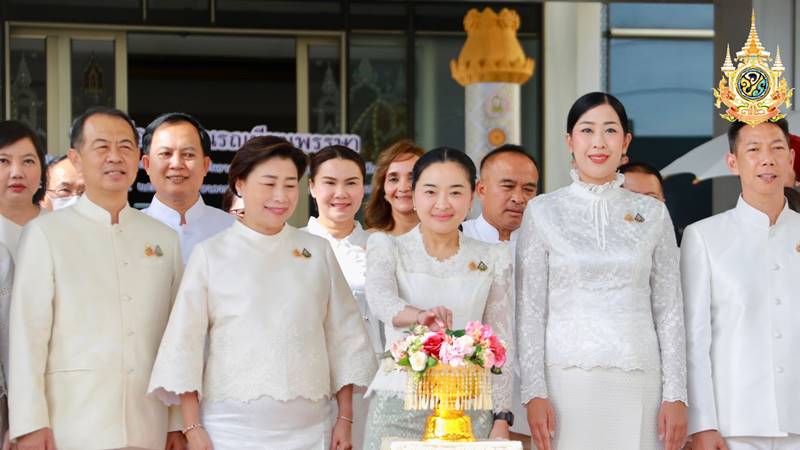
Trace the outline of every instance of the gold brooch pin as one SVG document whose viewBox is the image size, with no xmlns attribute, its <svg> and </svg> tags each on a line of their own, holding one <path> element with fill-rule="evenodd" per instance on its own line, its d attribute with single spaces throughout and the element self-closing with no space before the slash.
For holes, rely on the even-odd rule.
<svg viewBox="0 0 800 450">
<path fill-rule="evenodd" d="M 162 257 L 164 253 L 160 246 L 158 245 L 157 244 L 154 248 L 152 245 L 148 244 L 145 247 L 144 252 L 145 256 L 150 257 Z"/>
<path fill-rule="evenodd" d="M 483 272 L 487 271 L 488 267 L 483 261 L 479 261 L 477 264 L 473 261 L 468 264 L 468 266 L 469 270 L 473 271 L 477 270 Z"/>
<path fill-rule="evenodd" d="M 302 251 L 297 249 L 294 249 L 292 253 L 294 257 L 300 257 L 309 258 L 312 256 L 310 252 L 305 248 L 303 248 Z"/>
<path fill-rule="evenodd" d="M 624 220 L 627 222 L 632 222 L 634 219 L 632 214 L 628 213 L 624 216 Z"/>
<path fill-rule="evenodd" d="M 645 220 L 645 219 L 641 214 L 637 213 L 634 218 L 635 221 L 639 223 L 643 223 Z"/>
</svg>

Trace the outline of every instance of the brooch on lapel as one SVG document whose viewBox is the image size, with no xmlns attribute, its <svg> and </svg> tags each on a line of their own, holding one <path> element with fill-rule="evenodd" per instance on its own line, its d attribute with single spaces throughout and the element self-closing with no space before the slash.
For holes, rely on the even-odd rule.
<svg viewBox="0 0 800 450">
<path fill-rule="evenodd" d="M 305 248 L 303 248 L 302 251 L 297 249 L 294 249 L 292 253 L 294 257 L 298 257 L 309 258 L 312 256 L 310 252 Z"/>
<path fill-rule="evenodd" d="M 148 244 L 145 247 L 144 252 L 145 256 L 150 257 L 161 257 L 165 254 L 159 245 L 156 245 L 154 248 L 152 245 Z"/>
<path fill-rule="evenodd" d="M 627 222 L 634 222 L 641 223 L 645 222 L 645 218 L 639 213 L 636 213 L 635 216 L 630 213 L 628 213 L 624 216 L 624 220 Z"/>
<path fill-rule="evenodd" d="M 474 262 L 470 262 L 468 266 L 469 270 L 473 271 L 477 270 L 483 272 L 487 271 L 488 267 L 483 261 L 479 261 L 477 264 Z"/>
</svg>

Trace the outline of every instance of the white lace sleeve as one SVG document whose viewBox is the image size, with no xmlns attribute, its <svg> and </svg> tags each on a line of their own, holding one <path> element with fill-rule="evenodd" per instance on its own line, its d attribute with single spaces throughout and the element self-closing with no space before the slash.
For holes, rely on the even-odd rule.
<svg viewBox="0 0 800 450">
<path fill-rule="evenodd" d="M 396 244 L 393 238 L 383 233 L 377 232 L 371 235 L 367 244 L 367 260 L 365 289 L 367 301 L 370 309 L 377 319 L 392 327 L 392 319 L 409 304 L 399 297 L 396 275 L 397 259 Z"/>
<path fill-rule="evenodd" d="M 528 206 L 517 243 L 516 256 L 516 324 L 518 344 L 518 359 L 520 367 L 521 401 L 526 403 L 535 397 L 548 398 L 545 374 L 545 332 L 547 312 L 548 282 L 548 260 L 547 247 L 533 218 L 534 214 Z"/>
<path fill-rule="evenodd" d="M 331 287 L 326 316 L 324 322 L 325 336 L 330 367 L 332 393 L 336 393 L 344 386 L 351 384 L 367 387 L 377 368 L 377 364 L 365 326 L 355 300 L 330 246 L 326 246 L 326 258 L 330 276 Z"/>
<path fill-rule="evenodd" d="M 167 405 L 179 404 L 179 394 L 197 391 L 199 396 L 203 396 L 203 379 L 205 359 L 204 351 L 209 322 L 208 307 L 208 263 L 205 249 L 199 244 L 192 252 L 182 279 L 158 352 L 151 375 L 148 393 L 154 394 Z"/>
<path fill-rule="evenodd" d="M 500 375 L 492 375 L 493 403 L 494 412 L 510 411 L 512 404 L 512 396 L 514 365 L 516 361 L 516 352 L 512 329 L 513 306 L 512 301 L 513 284 L 511 259 L 509 249 L 504 246 L 498 245 L 491 249 L 494 254 L 494 276 L 487 300 L 483 321 L 492 327 L 494 331 L 506 346 L 506 361 Z"/>
<path fill-rule="evenodd" d="M 664 208 L 663 227 L 653 255 L 653 261 L 650 282 L 651 286 L 653 315 L 660 348 L 662 372 L 662 397 L 664 401 L 682 401 L 687 404 L 686 349 L 683 300 L 681 286 L 679 259 L 679 252 L 676 242 L 672 222 L 666 208 Z"/>
</svg>

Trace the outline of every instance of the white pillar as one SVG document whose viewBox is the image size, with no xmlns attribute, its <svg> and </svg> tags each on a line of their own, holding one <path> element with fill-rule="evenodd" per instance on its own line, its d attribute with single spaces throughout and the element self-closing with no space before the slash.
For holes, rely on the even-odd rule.
<svg viewBox="0 0 800 450">
<path fill-rule="evenodd" d="M 488 152 L 499 146 L 507 143 L 519 145 L 521 141 L 520 122 L 521 122 L 520 85 L 513 83 L 472 83 L 466 86 L 465 103 L 466 152 L 477 165 Z"/>
<path fill-rule="evenodd" d="M 565 140 L 567 114 L 573 102 L 582 95 L 589 92 L 606 90 L 602 83 L 602 76 L 605 65 L 603 54 L 603 41 L 602 4 L 585 2 L 563 2 L 547 1 L 544 5 L 544 41 L 545 56 L 543 65 L 544 77 L 544 145 L 543 153 L 544 182 L 544 192 L 549 192 L 572 183 L 569 174 L 571 163 Z"/>
</svg>

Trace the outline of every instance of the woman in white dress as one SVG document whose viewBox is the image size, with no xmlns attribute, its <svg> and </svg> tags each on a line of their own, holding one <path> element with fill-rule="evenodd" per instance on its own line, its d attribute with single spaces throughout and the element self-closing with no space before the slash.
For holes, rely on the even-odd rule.
<svg viewBox="0 0 800 450">
<path fill-rule="evenodd" d="M 680 449 L 686 439 L 687 411 L 685 336 L 679 272 L 679 255 L 669 214 L 662 201 L 621 189 L 624 177 L 616 170 L 631 141 L 625 109 L 611 94 L 589 93 L 576 101 L 568 115 L 566 140 L 574 161 L 572 185 L 537 197 L 528 205 L 517 246 L 517 329 L 522 393 L 534 442 L 540 450 L 574 450 L 597 449 L 629 450 Z"/>
<path fill-rule="evenodd" d="M 45 165 L 45 150 L 36 134 L 26 125 L 17 121 L 1 121 L 0 126 L 0 242 L 7 247 L 13 257 L 15 257 L 19 239 L 24 225 L 41 214 L 44 210 L 38 205 L 45 195 L 47 183 L 47 171 Z"/>
<path fill-rule="evenodd" d="M 299 183 L 306 166 L 305 155 L 282 138 L 258 137 L 249 140 L 235 155 L 229 170 L 230 187 L 244 198 L 245 210 L 243 219 L 221 233 L 199 244 L 191 254 L 154 366 L 149 389 L 168 404 L 180 403 L 186 434 L 191 450 L 342 450 L 351 448 L 352 400 L 353 385 L 365 385 L 377 366 L 356 303 L 327 241 L 285 224 L 297 205 Z M 330 398 L 336 397 L 339 413 L 332 415 Z M 204 358 L 206 338 L 209 352 Z"/>
<path fill-rule="evenodd" d="M 372 346 L 376 354 L 384 353 L 380 335 L 380 325 L 369 313 L 364 291 L 366 264 L 366 245 L 369 234 L 355 218 L 365 194 L 366 165 L 364 160 L 356 151 L 344 146 L 336 145 L 323 148 L 312 156 L 309 163 L 309 188 L 318 210 L 318 217 L 310 217 L 307 226 L 303 230 L 326 239 L 330 243 L 339 264 L 355 297 L 371 339 Z"/>
<path fill-rule="evenodd" d="M 508 413 L 510 409 L 514 352 L 512 341 L 512 297 L 511 262 L 507 247 L 489 244 L 466 237 L 457 229 L 471 208 L 475 184 L 476 169 L 469 157 L 459 150 L 440 148 L 426 153 L 415 165 L 413 171 L 413 192 L 414 206 L 420 219 L 420 225 L 399 237 L 375 232 L 368 240 L 366 292 L 370 308 L 383 325 L 388 346 L 413 324 L 425 324 L 434 331 L 443 328 L 461 329 L 470 321 L 479 321 L 489 324 L 508 347 L 507 363 L 501 375 L 492 376 L 494 412 L 501 415 L 496 420 L 491 411 L 472 413 L 474 434 L 478 438 L 508 438 Z M 379 370 L 370 386 L 368 393 L 373 395 L 369 408 L 364 450 L 378 450 L 384 437 L 420 439 L 429 411 L 404 411 L 405 372 Z"/>
<path fill-rule="evenodd" d="M 410 140 L 401 140 L 390 146 L 380 153 L 377 161 L 372 179 L 372 191 L 366 206 L 364 215 L 365 223 L 370 231 L 380 231 L 392 235 L 399 235 L 407 232 L 419 223 L 419 219 L 413 208 L 411 185 L 411 172 L 416 161 L 426 152 Z"/>
</svg>

